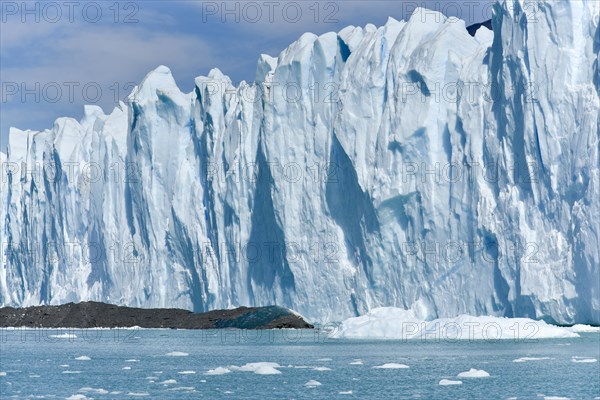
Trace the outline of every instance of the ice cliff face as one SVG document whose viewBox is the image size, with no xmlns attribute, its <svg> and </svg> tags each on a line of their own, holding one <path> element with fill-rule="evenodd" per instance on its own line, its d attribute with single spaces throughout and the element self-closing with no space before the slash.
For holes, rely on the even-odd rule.
<svg viewBox="0 0 600 400">
<path fill-rule="evenodd" d="M 0 273 L 0 304 L 7 305 L 57 304 L 69 301 L 96 300 L 133 306 L 184 307 L 198 311 L 241 305 L 285 305 L 314 320 L 338 320 L 382 305 L 414 309 L 430 318 L 455 316 L 462 313 L 530 317 L 562 323 L 600 323 L 600 178 L 599 174 L 600 4 L 596 1 L 540 1 L 534 5 L 512 0 L 496 5 L 492 32 L 483 27 L 471 38 L 463 22 L 419 9 L 407 22 L 390 19 L 384 27 L 349 28 L 320 36 L 305 34 L 276 58 L 260 57 L 255 83 L 235 86 L 217 70 L 196 79 L 196 91 L 185 95 L 178 89 L 168 68 L 160 67 L 150 73 L 125 103 L 106 116 L 98 107 L 86 107 L 83 121 L 59 118 L 52 129 L 41 132 L 11 130 L 7 153 L 2 155 L 1 233 L 5 256 Z"/>
</svg>

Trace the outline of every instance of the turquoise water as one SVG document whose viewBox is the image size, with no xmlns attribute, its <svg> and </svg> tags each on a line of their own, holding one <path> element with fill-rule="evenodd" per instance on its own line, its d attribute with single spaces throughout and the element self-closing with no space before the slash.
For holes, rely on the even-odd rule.
<svg viewBox="0 0 600 400">
<path fill-rule="evenodd" d="M 593 399 L 600 396 L 600 362 L 573 362 L 574 357 L 591 357 L 600 360 L 600 333 L 582 333 L 580 338 L 521 342 L 507 341 L 442 342 L 428 341 L 346 341 L 326 339 L 326 335 L 311 331 L 257 331 L 111 330 L 1 330 L 0 342 L 0 398 L 78 398 L 115 399 L 138 398 L 179 399 L 322 399 L 341 398 L 390 399 L 505 399 L 511 397 L 522 399 L 538 399 L 552 396 L 576 399 Z M 206 375 L 207 370 L 234 365 L 239 366 L 251 362 L 274 362 L 281 365 L 278 376 L 236 371 L 222 375 Z M 457 374 L 471 368 L 482 369 L 491 374 L 489 378 L 456 378 Z M 372 367 L 385 363 L 400 363 L 410 367 L 403 369 L 377 369 Z M 463 385 L 443 386 L 438 384 L 441 379 L 461 380 Z M 322 384 L 312 389 L 304 385 L 312 379 Z M 532 361 L 520 362 L 512 361 L 521 357 L 540 358 Z M 315 370 L 314 367 L 326 367 L 331 370 Z M 50 336 L 70 334 L 60 339 Z M 167 356 L 174 351 L 181 356 Z M 75 360 L 82 356 L 90 360 Z"/>
</svg>

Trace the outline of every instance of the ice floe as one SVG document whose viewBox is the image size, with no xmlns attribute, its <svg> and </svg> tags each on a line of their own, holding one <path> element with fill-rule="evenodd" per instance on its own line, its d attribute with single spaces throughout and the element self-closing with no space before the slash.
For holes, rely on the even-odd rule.
<svg viewBox="0 0 600 400">
<path fill-rule="evenodd" d="M 232 371 L 249 372 L 253 372 L 259 375 L 271 375 L 282 374 L 277 368 L 282 368 L 278 363 L 268 362 L 255 362 L 253 363 L 248 363 L 240 367 L 233 365 L 227 368 Z"/>
<path fill-rule="evenodd" d="M 491 375 L 489 373 L 484 370 L 480 370 L 471 368 L 469 371 L 462 372 L 457 375 L 457 377 L 462 378 L 483 378 L 488 377 Z"/>
<path fill-rule="evenodd" d="M 216 367 L 218 368 L 208 370 L 208 371 L 203 374 L 207 375 L 222 375 L 233 372 L 230 369 L 222 367 Z"/>
<path fill-rule="evenodd" d="M 176 351 L 174 351 L 166 354 L 166 356 L 175 357 L 184 357 L 189 355 L 188 353 Z"/>
<path fill-rule="evenodd" d="M 78 356 L 80 357 L 76 357 L 75 360 L 82 361 L 89 361 L 92 359 L 88 356 Z"/>
<path fill-rule="evenodd" d="M 63 339 L 76 339 L 78 335 L 65 333 L 63 334 L 61 334 L 49 335 L 50 338 Z"/>
<path fill-rule="evenodd" d="M 81 393 L 89 393 L 105 395 L 103 394 L 109 394 L 109 391 L 106 390 L 102 388 L 83 387 L 79 389 L 80 394 Z"/>
<path fill-rule="evenodd" d="M 178 374 L 185 375 L 197 374 L 196 373 L 196 371 L 190 370 L 187 370 L 183 371 L 179 371 Z"/>
<path fill-rule="evenodd" d="M 515 359 L 512 361 L 518 363 L 534 361 L 550 360 L 553 358 L 547 357 L 520 357 L 522 358 Z"/>
<path fill-rule="evenodd" d="M 310 388 L 312 388 L 317 387 L 323 385 L 318 381 L 314 380 L 310 380 L 303 385 Z"/>
<path fill-rule="evenodd" d="M 442 386 L 458 385 L 462 385 L 463 382 L 459 380 L 457 380 L 441 379 L 438 384 Z"/>
<path fill-rule="evenodd" d="M 384 363 L 386 364 L 372 367 L 375 369 L 405 369 L 410 368 L 408 365 L 396 363 Z"/>
<path fill-rule="evenodd" d="M 571 360 L 572 362 L 579 363 L 596 363 L 598 360 L 596 358 L 590 357 L 585 357 L 573 356 Z"/>
</svg>

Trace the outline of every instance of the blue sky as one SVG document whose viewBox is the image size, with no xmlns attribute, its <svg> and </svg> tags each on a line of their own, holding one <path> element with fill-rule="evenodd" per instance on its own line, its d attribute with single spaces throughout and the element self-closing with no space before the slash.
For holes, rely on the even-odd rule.
<svg viewBox="0 0 600 400">
<path fill-rule="evenodd" d="M 319 34 L 339 30 L 348 25 L 363 26 L 369 23 L 382 26 L 389 16 L 405 20 L 416 6 L 422 6 L 465 19 L 470 24 L 491 18 L 491 0 L 465 1 L 438 0 L 344 1 L 311 0 L 297 1 L 169 1 L 157 0 L 135 1 L 116 1 L 68 2 L 62 1 L 28 2 L 2 0 L 0 32 L 0 77 L 1 85 L 0 148 L 5 149 L 9 126 L 39 130 L 51 127 L 55 119 L 62 116 L 81 118 L 84 104 L 97 104 L 109 113 L 119 99 L 124 99 L 131 90 L 133 84 L 140 82 L 149 71 L 162 64 L 169 66 L 180 88 L 187 92 L 192 90 L 195 76 L 206 75 L 215 66 L 235 81 L 253 81 L 257 59 L 261 53 L 276 56 L 303 33 L 309 31 Z"/>
</svg>

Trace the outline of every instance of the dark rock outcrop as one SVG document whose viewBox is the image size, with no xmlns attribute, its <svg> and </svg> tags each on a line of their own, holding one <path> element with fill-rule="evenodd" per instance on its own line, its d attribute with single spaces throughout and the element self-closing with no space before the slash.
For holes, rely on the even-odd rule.
<svg viewBox="0 0 600 400">
<path fill-rule="evenodd" d="M 194 313 L 190 311 L 181 309 L 153 309 L 133 308 L 97 302 L 83 302 L 52 306 L 35 306 L 23 308 L 16 308 L 8 307 L 0 308 L 0 327 L 32 327 L 55 328 L 94 328 L 101 327 L 110 328 L 138 326 L 142 328 L 206 329 L 234 328 L 245 329 L 281 329 L 285 328 L 310 329 L 314 327 L 289 309 L 277 306 L 257 307 L 240 307 L 235 309 L 221 310 L 215 310 L 204 313 Z"/>
</svg>

